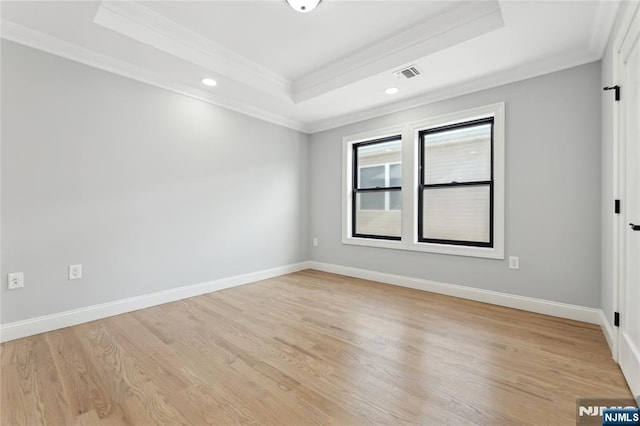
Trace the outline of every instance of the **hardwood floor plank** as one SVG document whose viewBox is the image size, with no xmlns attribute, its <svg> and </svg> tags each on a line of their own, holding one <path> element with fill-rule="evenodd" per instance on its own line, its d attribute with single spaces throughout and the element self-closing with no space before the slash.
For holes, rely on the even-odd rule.
<svg viewBox="0 0 640 426">
<path fill-rule="evenodd" d="M 109 323 L 115 321 L 111 318 L 103 320 L 104 325 L 88 332 L 83 338 L 85 348 L 91 351 L 100 366 L 102 379 L 107 383 L 110 390 L 116 401 L 120 404 L 132 396 L 137 397 L 155 422 L 159 424 L 189 424 L 174 406 L 168 402 L 173 389 L 168 386 L 161 390 L 153 381 L 153 374 L 144 362 L 136 360 L 118 341 L 113 332 L 108 329 Z M 82 331 L 87 330 L 87 325 L 81 325 L 77 328 Z"/>
<path fill-rule="evenodd" d="M 15 425 L 42 425 L 46 424 L 44 416 L 44 412 L 39 385 L 37 378 L 37 365 L 33 351 L 29 351 L 22 356 L 16 356 L 16 361 L 7 367 L 2 366 L 2 401 L 0 405 L 2 413 L 2 424 Z"/>
<path fill-rule="evenodd" d="M 75 426 L 93 426 L 100 425 L 100 418 L 94 409 L 90 411 L 83 413 L 77 417 L 75 422 Z"/>
<path fill-rule="evenodd" d="M 59 374 L 47 339 L 38 339 L 34 348 L 38 381 L 43 392 L 41 394 L 44 415 L 43 416 L 48 424 L 73 424 L 73 410 L 70 409 L 68 402 L 68 396 L 63 383 Z"/>
<path fill-rule="evenodd" d="M 574 424 L 576 397 L 630 397 L 630 393 L 598 326 L 331 274 L 309 270 L 6 343 L 0 345 L 0 420 L 3 425 L 34 425 L 261 424 L 454 424 L 459 425 Z"/>
<path fill-rule="evenodd" d="M 59 375 L 64 391 L 64 398 L 66 409 L 74 417 L 93 411 L 101 418 L 109 416 L 117 407 L 113 402 L 110 395 L 100 379 L 94 366 L 74 328 L 67 328 L 55 331 L 43 335 L 50 347 L 52 358 L 55 368 Z M 65 416 L 65 421 L 68 421 L 68 416 Z M 87 418 L 92 418 L 91 414 Z"/>
</svg>

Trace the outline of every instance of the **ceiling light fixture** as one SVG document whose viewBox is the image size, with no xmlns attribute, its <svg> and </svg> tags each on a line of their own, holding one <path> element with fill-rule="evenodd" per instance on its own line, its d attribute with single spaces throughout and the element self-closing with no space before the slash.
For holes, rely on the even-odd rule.
<svg viewBox="0 0 640 426">
<path fill-rule="evenodd" d="M 392 95 L 398 93 L 399 89 L 394 87 L 390 87 L 390 88 L 385 89 L 384 93 L 388 95 Z"/>
<path fill-rule="evenodd" d="M 214 79 L 208 78 L 203 78 L 201 81 L 203 85 L 207 86 L 212 87 L 217 85 L 217 83 Z"/>
<path fill-rule="evenodd" d="M 289 5 L 295 10 L 302 13 L 306 13 L 310 12 L 315 9 L 321 0 L 286 0 Z"/>
</svg>

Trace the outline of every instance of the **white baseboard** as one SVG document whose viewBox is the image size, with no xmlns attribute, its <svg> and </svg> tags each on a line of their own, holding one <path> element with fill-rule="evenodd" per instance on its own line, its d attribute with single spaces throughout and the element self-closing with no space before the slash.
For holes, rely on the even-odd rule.
<svg viewBox="0 0 640 426">
<path fill-rule="evenodd" d="M 307 269 L 311 269 L 364 279 L 482 302 L 543 314 L 601 325 L 608 343 L 613 349 L 613 332 L 601 309 L 591 308 L 527 297 L 409 277 L 314 261 L 307 261 L 294 264 L 177 288 L 86 307 L 11 323 L 0 325 L 0 342 L 8 341 L 100 319 L 179 300 L 275 277 Z"/>
<path fill-rule="evenodd" d="M 568 304 L 486 290 L 470 287 L 439 282 L 349 267 L 333 264 L 311 261 L 309 265 L 311 269 L 364 279 L 446 295 L 503 306 L 543 314 L 595 324 L 601 324 L 601 310 L 599 309 Z"/>
<path fill-rule="evenodd" d="M 630 336 L 624 332 L 620 332 L 620 351 L 619 353 L 620 361 L 619 365 L 627 381 L 629 388 L 636 399 L 640 404 L 640 349 Z"/>
<path fill-rule="evenodd" d="M 298 263 L 216 280 L 172 289 L 91 306 L 6 324 L 0 325 L 0 342 L 8 341 L 41 333 L 117 315 L 196 296 L 279 276 L 311 268 L 309 262 Z"/>
<path fill-rule="evenodd" d="M 600 310 L 600 325 L 606 340 L 608 344 L 612 354 L 612 358 L 617 362 L 617 352 L 616 335 L 613 328 L 611 323 L 607 319 L 604 311 Z"/>
</svg>

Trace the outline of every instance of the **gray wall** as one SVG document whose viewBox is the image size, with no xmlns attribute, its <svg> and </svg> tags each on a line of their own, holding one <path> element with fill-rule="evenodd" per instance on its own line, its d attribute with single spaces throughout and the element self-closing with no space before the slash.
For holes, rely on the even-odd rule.
<svg viewBox="0 0 640 426">
<path fill-rule="evenodd" d="M 319 247 L 311 249 L 311 258 L 317 261 L 373 270 L 592 307 L 600 307 L 600 153 L 601 91 L 600 62 L 594 62 L 586 65 L 377 118 L 312 135 L 310 151 L 311 237 L 319 238 Z M 346 245 L 341 244 L 341 141 L 343 136 L 493 103 L 506 102 L 506 255 L 520 256 L 520 271 L 510 270 L 506 261 Z"/>
<path fill-rule="evenodd" d="M 2 41 L 1 189 L 2 193 L 1 324 L 302 261 L 309 259 L 593 307 L 600 307 L 600 211 L 610 204 L 606 192 L 609 176 L 600 181 L 601 83 L 599 62 L 315 134 L 306 135 L 9 42 Z M 341 245 L 341 140 L 343 136 L 505 100 L 507 113 L 506 254 L 521 257 L 521 270 L 512 272 L 505 261 Z M 6 289 L 7 272 L 25 271 L 26 288 L 12 291 Z M 612 303 L 607 289 L 607 251 L 603 249 L 602 294 L 605 313 Z M 608 124 L 606 108 L 603 112 L 603 164 L 608 174 Z M 67 265 L 83 263 L 84 279 L 67 281 Z M 318 248 L 308 249 L 311 236 L 319 238 Z"/>
<path fill-rule="evenodd" d="M 12 43 L 2 41 L 2 155 L 1 172 L 2 184 L 1 323 L 9 322 L 302 261 L 308 259 L 308 204 L 307 195 L 308 136 L 227 110 Z M 6 290 L 6 272 L 25 272 L 26 288 L 10 291 Z M 67 266 L 76 263 L 84 264 L 84 279 L 67 281 Z"/>
</svg>

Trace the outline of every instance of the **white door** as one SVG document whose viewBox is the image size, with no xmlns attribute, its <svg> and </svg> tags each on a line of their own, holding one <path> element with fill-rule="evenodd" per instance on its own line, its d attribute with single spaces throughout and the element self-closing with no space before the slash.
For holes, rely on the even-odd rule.
<svg viewBox="0 0 640 426">
<path fill-rule="evenodd" d="M 618 59 L 621 86 L 620 123 L 619 131 L 622 150 L 624 154 L 622 178 L 624 182 L 622 205 L 624 223 L 621 235 L 623 246 L 620 288 L 619 363 L 635 397 L 640 398 L 640 15 L 639 8 L 635 7 L 635 13 L 621 46 Z"/>
</svg>

